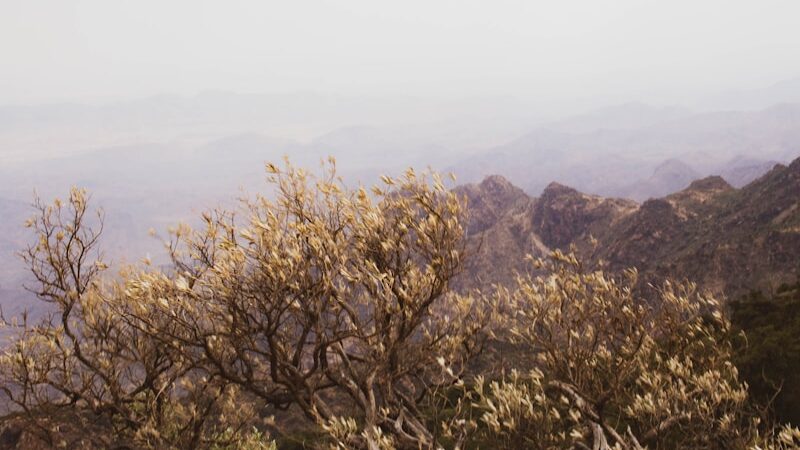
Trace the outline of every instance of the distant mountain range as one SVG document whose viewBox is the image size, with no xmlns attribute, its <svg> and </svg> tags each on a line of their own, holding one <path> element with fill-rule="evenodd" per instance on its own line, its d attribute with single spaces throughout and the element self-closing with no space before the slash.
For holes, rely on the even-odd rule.
<svg viewBox="0 0 800 450">
<path fill-rule="evenodd" d="M 752 89 L 743 89 L 732 91 L 718 93 L 707 98 L 700 102 L 700 106 L 708 109 L 717 110 L 732 110 L 755 109 L 762 109 L 778 103 L 796 103 L 800 102 L 800 77 L 796 77 L 777 82 L 768 86 Z"/>
<path fill-rule="evenodd" d="M 647 199 L 662 199 L 707 176 L 718 175 L 734 188 L 742 188 L 767 173 L 778 163 L 786 164 L 800 154 L 800 104 L 779 104 L 756 111 L 694 112 L 685 108 L 629 103 L 549 122 L 531 119 L 536 114 L 511 112 L 526 105 L 509 100 L 510 110 L 481 109 L 481 101 L 444 102 L 429 110 L 421 99 L 348 99 L 314 94 L 278 95 L 243 95 L 224 93 L 207 93 L 192 97 L 163 96 L 102 106 L 52 105 L 37 107 L 0 107 L 0 286 L 17 292 L 0 294 L 0 305 L 16 304 L 24 271 L 15 253 L 29 241 L 22 224 L 32 210 L 28 207 L 35 189 L 46 200 L 65 195 L 73 184 L 90 189 L 94 205 L 105 208 L 107 223 L 103 245 L 113 262 L 134 262 L 148 255 L 157 263 L 165 258 L 161 243 L 147 234 L 151 227 L 162 234 L 175 222 L 196 220 L 200 211 L 220 205 L 230 207 L 241 194 L 267 193 L 262 163 L 289 156 L 293 164 L 313 170 L 330 155 L 337 156 L 340 174 L 348 185 L 371 184 L 382 174 L 396 174 L 410 166 L 456 173 L 460 183 L 478 183 L 490 174 L 503 174 L 463 189 L 476 203 L 471 229 L 487 233 L 486 240 L 496 244 L 475 250 L 495 261 L 481 276 L 502 278 L 510 260 L 527 252 L 575 242 L 577 230 L 599 236 L 647 206 Z M 283 130 L 305 138 L 288 137 L 272 130 Z"/>
<path fill-rule="evenodd" d="M 591 115 L 543 126 L 507 144 L 490 149 L 459 161 L 449 168 L 464 181 L 475 182 L 490 174 L 501 174 L 530 194 L 537 195 L 553 180 L 594 194 L 643 200 L 660 197 L 684 188 L 697 177 L 720 174 L 734 186 L 743 186 L 764 173 L 777 162 L 787 162 L 800 155 L 800 104 L 782 104 L 758 111 L 729 111 L 693 114 L 681 109 L 665 109 L 632 104 L 606 110 L 603 114 Z"/>
<path fill-rule="evenodd" d="M 763 176 L 738 190 L 717 175 L 694 181 L 685 189 L 662 198 L 648 200 L 641 204 L 628 200 L 588 195 L 558 183 L 550 183 L 538 197 L 531 197 L 500 176 L 490 176 L 480 183 L 460 187 L 456 190 L 467 198 L 473 218 L 469 227 L 471 247 L 475 254 L 461 283 L 471 287 L 510 282 L 517 271 L 526 271 L 529 267 L 523 261 L 524 255 L 545 256 L 551 249 L 576 250 L 592 267 L 603 267 L 613 272 L 632 267 L 638 268 L 645 282 L 657 282 L 667 276 L 695 281 L 701 288 L 730 297 L 736 297 L 752 289 L 775 290 L 781 283 L 797 281 L 800 274 L 800 162 L 800 157 L 787 166 L 778 164 Z"/>
</svg>

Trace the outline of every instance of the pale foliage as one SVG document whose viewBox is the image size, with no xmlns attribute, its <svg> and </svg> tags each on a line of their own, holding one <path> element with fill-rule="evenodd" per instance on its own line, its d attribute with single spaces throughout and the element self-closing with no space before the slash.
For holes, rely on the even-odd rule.
<svg viewBox="0 0 800 450">
<path fill-rule="evenodd" d="M 204 371 L 155 337 L 172 333 L 176 325 L 150 297 L 157 294 L 159 298 L 173 294 L 155 289 L 166 276 L 126 271 L 121 282 L 101 281 L 98 276 L 105 267 L 96 248 L 102 225 L 102 215 L 98 214 L 93 223 L 87 211 L 87 198 L 84 191 L 73 189 L 67 202 L 56 201 L 50 206 L 37 200 L 38 215 L 27 224 L 37 233 L 37 241 L 23 255 L 37 281 L 30 289 L 41 299 L 52 304 L 52 313 L 39 322 L 19 324 L 19 337 L 0 355 L 0 389 L 13 412 L 4 419 L 24 424 L 30 439 L 39 439 L 44 444 L 57 447 L 106 448 L 117 446 L 141 448 L 195 448 L 216 445 L 234 445 L 248 434 L 238 432 L 254 412 L 245 404 L 239 404 L 238 386 L 206 380 Z M 154 327 L 146 332 L 138 324 L 144 319 Z"/>
<path fill-rule="evenodd" d="M 57 314 L 39 324 L 24 327 L 20 338 L 1 360 L 6 395 L 51 445 L 61 423 L 82 424 L 95 419 L 97 444 L 128 441 L 142 447 L 210 445 L 253 411 L 233 400 L 245 397 L 282 409 L 294 405 L 338 439 L 336 423 L 357 424 L 358 432 L 346 438 L 347 446 L 434 445 L 420 406 L 430 390 L 451 384 L 480 343 L 485 316 L 481 299 L 449 293 L 449 280 L 458 272 L 463 256 L 462 208 L 455 195 L 447 191 L 437 174 L 419 176 L 410 170 L 397 181 L 384 176 L 382 188 L 348 190 L 336 177 L 332 160 L 320 179 L 287 164 L 284 171 L 268 163 L 269 180 L 277 191 L 273 201 L 261 196 L 243 203 L 244 224 L 237 224 L 231 211 L 204 214 L 205 228 L 196 232 L 183 224 L 174 230 L 176 239 L 167 245 L 176 267 L 171 271 L 127 268 L 116 282 L 101 283 L 97 274 L 106 266 L 91 258 L 99 235 L 85 222 L 86 200 L 84 192 L 74 189 L 67 205 L 42 206 L 32 225 L 41 239 L 25 256 L 38 280 L 38 297 L 56 304 Z M 355 419 L 337 421 L 337 407 L 354 414 Z M 55 419 L 62 410 L 69 416 Z M 447 359 L 447 368 L 436 362 Z"/>
<path fill-rule="evenodd" d="M 725 335 L 730 328 L 714 299 L 700 294 L 690 285 L 664 284 L 655 302 L 645 302 L 631 291 L 636 282 L 636 271 L 628 271 L 624 280 L 615 280 L 600 272 L 584 272 L 574 256 L 555 252 L 549 262 L 536 261 L 548 274 L 540 278 L 520 277 L 518 286 L 511 290 L 502 290 L 498 298 L 509 312 L 502 336 L 528 350 L 536 369 L 524 374 L 515 372 L 504 380 L 493 381 L 485 387 L 482 378 L 476 382 L 475 405 L 484 411 L 481 421 L 492 435 L 507 448 L 709 448 L 743 448 L 749 441 L 757 421 L 750 418 L 747 408 L 747 391 L 730 360 L 731 350 Z"/>
<path fill-rule="evenodd" d="M 797 428 L 790 425 L 786 425 L 763 438 L 757 438 L 756 443 L 752 446 L 752 450 L 791 450 L 800 448 L 800 429 Z"/>
<path fill-rule="evenodd" d="M 716 301 L 688 284 L 665 283 L 650 302 L 635 294 L 636 272 L 631 269 L 620 280 L 597 271 L 585 271 L 575 257 L 556 251 L 548 261 L 536 261 L 539 276 L 520 276 L 516 286 L 498 288 L 494 297 L 454 293 L 449 286 L 465 259 L 463 203 L 433 174 L 418 175 L 411 170 L 370 190 L 348 188 L 337 178 L 332 160 L 318 178 L 299 168 L 266 165 L 275 196 L 244 200 L 240 210 L 205 213 L 201 230 L 178 225 L 167 247 L 174 266 L 168 270 L 128 267 L 114 278 L 99 278 L 106 267 L 96 249 L 103 218 L 89 219 L 85 192 L 73 190 L 67 203 L 37 204 L 40 213 L 30 222 L 39 239 L 23 256 L 37 279 L 32 291 L 54 307 L 52 315 L 39 322 L 22 324 L 18 337 L 0 356 L 0 390 L 13 409 L 5 419 L 24 423 L 26 432 L 51 446 L 97 448 L 124 446 L 143 448 L 271 449 L 275 446 L 254 425 L 261 407 L 298 410 L 327 437 L 321 445 L 336 449 L 455 448 L 727 448 L 796 449 L 800 431 L 788 426 L 763 436 L 730 356 L 729 325 Z M 493 344 L 518 349 L 517 369 L 504 376 L 475 374 L 471 365 L 489 336 Z"/>
<path fill-rule="evenodd" d="M 166 340 L 213 374 L 278 407 L 295 405 L 339 440 L 344 426 L 349 446 L 377 448 L 390 441 L 413 446 L 431 446 L 434 440 L 419 406 L 431 389 L 454 382 L 455 376 L 436 363 L 446 358 L 448 366 L 460 370 L 477 348 L 485 321 L 481 299 L 453 294 L 447 286 L 462 264 L 463 252 L 462 207 L 456 195 L 447 191 L 437 175 L 421 176 L 409 169 L 399 180 L 383 177 L 383 186 L 367 190 L 344 188 L 330 164 L 320 179 L 287 164 L 285 169 L 267 165 L 276 192 L 274 201 L 263 197 L 245 203 L 246 222 L 239 226 L 230 214 L 205 215 L 206 228 L 199 231 L 181 229 L 170 248 L 178 271 L 167 296 L 147 295 L 157 303 L 165 297 L 164 310 L 178 328 Z M 357 421 L 340 419 L 331 401 L 350 410 Z"/>
</svg>

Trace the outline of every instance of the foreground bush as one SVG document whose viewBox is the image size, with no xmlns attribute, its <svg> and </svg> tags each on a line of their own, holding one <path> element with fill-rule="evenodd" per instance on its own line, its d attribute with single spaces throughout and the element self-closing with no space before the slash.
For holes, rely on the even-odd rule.
<svg viewBox="0 0 800 450">
<path fill-rule="evenodd" d="M 757 443 L 758 420 L 748 399 L 746 384 L 739 381 L 736 367 L 731 363 L 730 324 L 723 316 L 716 301 L 697 292 L 692 285 L 664 284 L 655 299 L 645 302 L 635 296 L 636 271 L 628 271 L 622 281 L 610 278 L 601 272 L 585 272 L 574 256 L 556 252 L 550 262 L 544 263 L 547 275 L 540 278 L 521 277 L 515 290 L 502 290 L 498 300 L 504 302 L 508 311 L 505 338 L 526 348 L 534 361 L 534 369 L 524 373 L 515 371 L 505 379 L 488 382 L 478 378 L 472 400 L 483 414 L 479 417 L 484 433 L 506 448 L 744 448 Z"/>
</svg>

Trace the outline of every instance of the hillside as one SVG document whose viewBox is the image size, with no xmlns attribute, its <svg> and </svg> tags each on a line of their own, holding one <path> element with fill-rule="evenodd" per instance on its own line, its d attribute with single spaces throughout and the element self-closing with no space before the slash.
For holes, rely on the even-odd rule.
<svg viewBox="0 0 800 450">
<path fill-rule="evenodd" d="M 787 166 L 777 165 L 764 176 L 740 189 L 736 189 L 718 175 L 694 181 L 682 191 L 638 204 L 631 201 L 590 196 L 556 183 L 550 184 L 538 198 L 514 196 L 513 201 L 504 201 L 504 196 L 495 194 L 488 187 L 502 182 L 507 192 L 516 189 L 508 182 L 492 176 L 491 181 L 464 188 L 474 217 L 481 218 L 480 226 L 471 230 L 471 240 L 481 242 L 481 252 L 470 270 L 470 278 L 488 278 L 492 281 L 506 282 L 525 265 L 513 263 L 519 254 L 530 253 L 538 256 L 552 248 L 567 249 L 572 245 L 596 266 L 602 265 L 613 271 L 636 266 L 646 281 L 668 276 L 696 281 L 704 288 L 731 296 L 737 296 L 752 289 L 772 290 L 781 283 L 795 281 L 800 273 L 800 265 L 796 257 L 800 249 L 800 158 Z"/>
<path fill-rule="evenodd" d="M 457 279 L 458 286 L 462 288 L 476 288 L 485 287 L 497 282 L 507 283 L 513 279 L 515 270 L 521 269 L 521 263 L 526 254 L 544 255 L 549 251 L 533 230 L 528 213 L 533 205 L 532 199 L 520 189 L 514 186 L 503 177 L 495 175 L 488 177 L 481 183 L 457 187 L 455 191 L 465 199 L 469 207 L 468 244 L 468 253 L 467 266 L 462 276 Z"/>
<path fill-rule="evenodd" d="M 455 190 L 464 195 L 470 211 L 470 220 L 468 230 L 468 241 L 472 252 L 465 275 L 460 278 L 458 284 L 465 287 L 486 287 L 493 283 L 510 284 L 517 273 L 527 270 L 529 265 L 525 260 L 526 254 L 538 257 L 546 256 L 554 248 L 568 249 L 571 244 L 587 241 L 590 235 L 611 227 L 637 209 L 637 203 L 628 200 L 603 198 L 584 194 L 555 182 L 547 186 L 539 198 L 529 197 L 503 177 L 496 175 L 485 178 L 484 182 L 459 187 Z"/>
<path fill-rule="evenodd" d="M 707 179 L 700 183 L 696 182 L 680 193 L 662 199 L 645 202 L 639 209 L 603 236 L 595 259 L 607 260 L 611 269 L 634 265 L 650 276 L 669 274 L 681 278 L 691 279 L 712 290 L 733 295 L 757 288 L 771 290 L 783 282 L 795 280 L 800 270 L 796 256 L 800 246 L 800 211 L 797 206 L 800 199 L 800 158 L 788 166 L 779 165 L 763 177 L 737 191 L 719 179 Z"/>
</svg>

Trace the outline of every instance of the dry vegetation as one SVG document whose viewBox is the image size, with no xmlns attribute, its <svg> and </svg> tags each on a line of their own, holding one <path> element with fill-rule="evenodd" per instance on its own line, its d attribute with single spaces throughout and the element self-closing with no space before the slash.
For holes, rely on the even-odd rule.
<svg viewBox="0 0 800 450">
<path fill-rule="evenodd" d="M 644 302 L 632 292 L 635 270 L 620 279 L 584 270 L 573 256 L 556 252 L 549 261 L 534 261 L 546 275 L 520 277 L 514 286 L 498 287 L 493 294 L 457 294 L 448 286 L 465 259 L 463 202 L 434 174 L 418 175 L 409 170 L 401 179 L 387 179 L 371 191 L 345 188 L 330 162 L 319 178 L 297 168 L 266 165 L 275 200 L 259 197 L 245 202 L 237 213 L 217 211 L 204 215 L 204 229 L 177 228 L 168 246 L 173 268 L 130 267 L 108 277 L 97 247 L 103 215 L 91 216 L 85 192 L 74 189 L 66 202 L 38 203 L 38 215 L 29 223 L 40 239 L 23 254 L 38 283 L 31 287 L 41 300 L 51 303 L 53 313 L 42 321 L 18 324 L 17 336 L 0 357 L 0 390 L 9 407 L 3 426 L 20 430 L 19 446 L 82 448 L 271 448 L 265 430 L 275 430 L 263 411 L 298 411 L 317 433 L 313 446 L 347 449 L 436 448 L 795 448 L 800 442 L 800 431 L 788 426 L 774 431 L 761 419 L 731 361 L 730 326 L 715 300 L 697 293 L 691 286 L 665 284 L 657 302 Z M 475 373 L 473 361 L 487 345 L 512 345 L 522 356 L 516 371 Z"/>
</svg>

